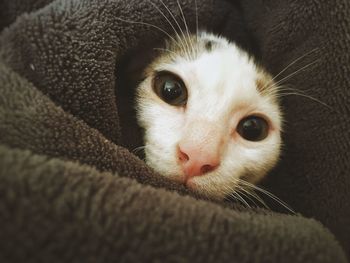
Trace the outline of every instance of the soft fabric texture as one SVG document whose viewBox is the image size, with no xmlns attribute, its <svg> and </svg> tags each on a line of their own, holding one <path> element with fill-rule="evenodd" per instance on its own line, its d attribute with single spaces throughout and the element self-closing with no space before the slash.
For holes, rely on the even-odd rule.
<svg viewBox="0 0 350 263">
<path fill-rule="evenodd" d="M 134 82 L 128 79 L 128 73 L 144 63 L 141 58 L 162 42 L 165 36 L 160 30 L 137 22 L 151 23 L 171 33 L 171 28 L 152 3 L 166 12 L 160 1 L 90 0 L 20 1 L 5 0 L 0 3 L 0 179 L 0 262 L 347 262 L 346 257 L 350 252 L 350 155 L 350 121 L 350 55 L 350 4 L 345 0 L 320 3 L 309 3 L 284 0 L 229 2 L 231 1 L 197 0 L 200 26 L 233 39 L 246 49 L 253 50 L 272 74 L 276 75 L 292 62 L 301 57 L 276 79 L 280 80 L 299 69 L 298 73 L 282 82 L 295 90 L 287 93 L 304 93 L 320 101 L 300 96 L 287 95 L 282 98 L 283 107 L 286 114 L 284 155 L 279 165 L 262 184 L 285 201 L 300 214 L 292 215 L 258 209 L 243 208 L 238 205 L 201 200 L 182 187 L 170 182 L 155 173 L 130 151 L 140 143 L 141 135 L 135 123 L 132 107 L 132 89 Z M 191 29 L 195 28 L 195 0 L 180 1 Z M 180 22 L 181 17 L 176 0 L 165 1 Z M 270 205 L 278 212 L 282 208 L 271 201 Z"/>
</svg>

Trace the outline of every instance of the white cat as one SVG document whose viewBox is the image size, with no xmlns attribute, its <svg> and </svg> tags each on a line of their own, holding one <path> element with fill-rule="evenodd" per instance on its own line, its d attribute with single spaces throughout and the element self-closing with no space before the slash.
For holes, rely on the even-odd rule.
<svg viewBox="0 0 350 263">
<path fill-rule="evenodd" d="M 281 132 L 282 116 L 277 96 L 278 88 L 270 75 L 246 52 L 224 38 L 204 32 L 197 35 L 190 35 L 168 41 L 165 49 L 145 71 L 145 79 L 137 88 L 136 108 L 139 125 L 145 129 L 145 152 L 147 164 L 162 175 L 184 184 L 190 189 L 214 199 L 222 199 L 234 191 L 238 184 L 255 183 L 265 176 L 270 169 L 275 166 L 279 158 L 281 145 Z"/>
</svg>

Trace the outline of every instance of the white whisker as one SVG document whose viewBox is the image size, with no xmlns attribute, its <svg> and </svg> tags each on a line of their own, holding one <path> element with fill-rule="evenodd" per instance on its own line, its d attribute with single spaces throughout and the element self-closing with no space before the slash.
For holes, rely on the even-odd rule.
<svg viewBox="0 0 350 263">
<path fill-rule="evenodd" d="M 176 24 L 182 35 L 182 38 L 178 36 L 178 37 L 181 42 L 186 39 L 185 35 L 180 25 L 176 19 L 173 13 L 163 1 L 164 0 L 159 0 L 166 9 Z M 190 59 L 189 48 L 189 47 L 186 41 L 185 42 L 185 43 L 187 47 L 187 50 L 185 47 L 184 52 L 186 52 L 188 59 Z"/>
<path fill-rule="evenodd" d="M 159 27 L 155 25 L 149 23 L 137 21 L 126 20 L 121 18 L 116 18 L 116 19 L 121 21 L 124 22 L 133 24 L 137 24 L 149 26 L 155 28 L 159 30 L 165 34 L 170 39 L 174 41 L 174 43 L 178 45 L 177 41 L 166 31 Z"/>
<path fill-rule="evenodd" d="M 316 60 L 304 66 L 290 74 L 285 77 L 281 79 L 276 82 L 275 81 L 275 85 L 279 85 L 284 81 L 289 79 L 303 70 L 317 63 L 318 62 L 320 61 L 318 60 Z"/>
<path fill-rule="evenodd" d="M 180 40 L 180 45 L 181 43 L 183 49 L 185 50 L 185 48 L 181 40 L 181 38 L 174 26 L 168 18 L 160 8 L 150 0 L 146 0 L 164 17 L 173 30 L 179 41 L 174 41 L 177 43 L 179 43 Z M 165 4 L 161 1 L 161 2 L 163 5 Z M 167 8 L 166 5 L 165 7 Z"/>
<path fill-rule="evenodd" d="M 252 207 L 244 200 L 245 199 L 241 197 L 237 191 L 235 191 L 230 195 L 233 195 L 238 198 L 236 199 L 239 201 L 247 207 L 250 208 Z"/>
<path fill-rule="evenodd" d="M 137 147 L 131 151 L 132 153 L 136 154 L 141 151 L 147 148 L 147 146 L 139 146 L 141 147 Z"/>
<path fill-rule="evenodd" d="M 325 103 L 320 100 L 308 95 L 300 93 L 294 92 L 290 92 L 288 93 L 282 93 L 278 94 L 279 97 L 292 96 L 292 95 L 297 96 L 298 96 L 310 99 L 311 100 L 317 102 L 322 105 L 326 107 L 331 110 L 335 110 L 332 107 Z"/>
<path fill-rule="evenodd" d="M 245 187 L 240 186 L 240 189 L 249 195 L 253 197 L 251 198 L 254 198 L 267 209 L 271 210 L 269 206 L 257 195 L 254 191 L 250 192 L 247 190 L 243 188 Z"/>
<path fill-rule="evenodd" d="M 307 98 L 313 101 L 317 102 L 331 110 L 335 110 L 332 107 L 318 99 L 311 96 L 302 92 L 302 91 L 295 88 L 291 88 L 283 86 L 279 86 L 283 83 L 282 82 L 287 80 L 291 78 L 300 72 L 317 63 L 320 60 L 316 60 L 304 66 L 281 79 L 269 86 L 267 85 L 266 84 L 264 90 L 267 90 L 267 94 L 266 92 L 265 95 L 272 95 L 279 97 L 288 96 L 293 95 L 302 97 Z M 314 50 L 297 59 L 291 63 L 283 70 L 272 79 L 274 79 L 292 65 L 294 64 L 302 58 L 309 54 L 318 49 L 314 49 Z M 274 86 L 278 86 L 277 90 L 278 92 L 276 93 L 275 89 L 271 89 L 272 85 Z M 285 91 L 289 91 L 285 93 L 284 94 Z M 271 83 L 272 81 L 268 82 Z"/>
<path fill-rule="evenodd" d="M 286 85 L 279 85 L 277 89 L 279 89 L 278 90 L 277 94 L 275 90 L 272 90 L 264 93 L 265 96 L 273 96 L 279 98 L 292 95 L 299 96 L 306 98 L 307 98 L 313 101 L 321 104 L 321 105 L 326 107 L 331 110 L 335 111 L 336 110 L 324 102 L 306 93 L 306 91 L 308 91 L 311 89 L 307 89 L 304 91 L 300 90 L 296 88 L 289 87 Z"/>
<path fill-rule="evenodd" d="M 264 89 L 270 85 L 274 80 L 282 74 L 289 68 L 296 63 L 310 54 L 318 50 L 318 48 L 316 48 L 308 52 L 294 60 L 290 63 L 282 70 L 276 75 L 272 78 L 270 82 L 268 82 L 264 88 Z"/>
<path fill-rule="evenodd" d="M 182 18 L 186 31 L 187 35 L 187 40 L 188 38 L 187 42 L 190 47 L 191 45 L 192 51 L 193 54 L 195 50 L 194 48 L 193 43 L 191 40 L 191 39 L 188 27 L 185 16 L 184 15 L 183 10 L 180 4 L 179 0 L 177 0 L 177 2 Z"/>
<path fill-rule="evenodd" d="M 236 190 L 236 192 L 240 193 L 242 196 L 246 197 L 249 201 L 253 203 L 255 207 L 259 207 L 258 206 L 253 199 L 252 199 L 250 194 L 249 194 L 245 191 L 243 191 L 242 187 L 237 187 Z"/>
<path fill-rule="evenodd" d="M 295 211 L 291 209 L 288 205 L 276 196 L 268 191 L 261 188 L 255 185 L 243 180 L 240 180 L 240 183 L 247 186 L 252 188 L 264 194 L 273 200 L 278 203 L 286 209 L 292 213 L 295 214 Z"/>
</svg>

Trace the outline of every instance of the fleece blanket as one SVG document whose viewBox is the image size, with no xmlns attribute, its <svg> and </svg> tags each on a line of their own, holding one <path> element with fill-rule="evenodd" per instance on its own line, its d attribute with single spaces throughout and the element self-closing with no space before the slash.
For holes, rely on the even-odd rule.
<svg viewBox="0 0 350 263">
<path fill-rule="evenodd" d="M 291 88 L 281 95 L 285 114 L 284 153 L 279 165 L 261 185 L 278 196 L 292 207 L 298 214 L 289 214 L 269 198 L 265 199 L 274 211 L 200 199 L 179 185 L 173 184 L 154 172 L 131 151 L 141 143 L 141 133 L 135 122 L 132 99 L 137 74 L 147 62 L 147 55 L 165 39 L 164 31 L 171 32 L 171 28 L 157 8 L 167 15 L 162 1 L 92 0 L 2 0 L 0 6 L 0 262 L 346 262 L 350 251 L 350 154 L 350 107 L 350 55 L 350 2 L 343 0 L 318 2 L 312 1 L 273 0 L 231 1 L 197 0 L 197 9 L 195 0 L 164 1 L 177 20 L 181 21 L 180 5 L 190 28 L 195 29 L 197 10 L 200 27 L 226 36 L 257 55 L 262 63 L 285 85 Z"/>
</svg>

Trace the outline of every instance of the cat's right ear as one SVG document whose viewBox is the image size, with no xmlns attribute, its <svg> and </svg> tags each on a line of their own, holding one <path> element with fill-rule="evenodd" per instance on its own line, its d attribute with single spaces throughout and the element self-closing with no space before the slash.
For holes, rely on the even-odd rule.
<svg viewBox="0 0 350 263">
<path fill-rule="evenodd" d="M 137 124 L 135 109 L 135 93 L 137 88 L 144 78 L 144 71 L 155 58 L 159 55 L 159 51 L 153 47 L 141 47 L 130 50 L 116 62 L 115 77 L 116 83 L 115 88 L 118 110 L 122 132 L 122 138 L 123 146 L 129 149 L 133 149 L 142 145 L 143 131 Z"/>
<path fill-rule="evenodd" d="M 122 59 L 117 65 L 117 70 L 116 75 L 123 83 L 123 87 L 135 88 L 144 80 L 145 76 L 144 72 L 147 67 L 154 61 L 156 57 L 160 55 L 160 49 L 152 47 L 143 47 L 138 49 L 130 50 Z"/>
</svg>

